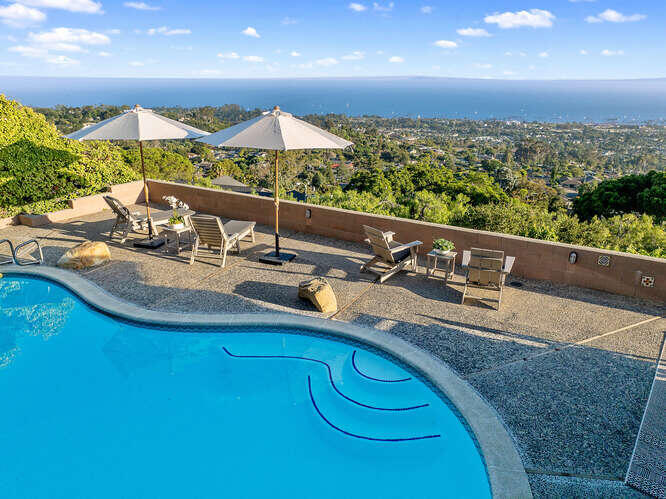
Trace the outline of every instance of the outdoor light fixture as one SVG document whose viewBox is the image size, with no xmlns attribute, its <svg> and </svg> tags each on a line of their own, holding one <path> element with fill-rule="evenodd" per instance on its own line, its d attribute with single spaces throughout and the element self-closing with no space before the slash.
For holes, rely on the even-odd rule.
<svg viewBox="0 0 666 499">
<path fill-rule="evenodd" d="M 311 209 L 306 209 L 305 212 L 305 217 L 306 219 L 310 219 L 311 217 Z"/>
<path fill-rule="evenodd" d="M 578 256 L 576 252 L 574 251 L 573 251 L 569 254 L 569 258 L 568 259 L 570 264 L 575 264 L 577 261 Z"/>
</svg>

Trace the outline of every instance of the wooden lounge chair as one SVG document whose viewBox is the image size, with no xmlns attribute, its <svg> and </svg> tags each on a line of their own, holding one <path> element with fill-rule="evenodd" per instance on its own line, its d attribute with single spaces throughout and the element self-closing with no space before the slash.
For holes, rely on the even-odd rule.
<svg viewBox="0 0 666 499">
<path fill-rule="evenodd" d="M 465 287 L 461 303 L 464 303 L 466 298 L 473 298 L 482 301 L 497 302 L 497 311 L 500 307 L 502 295 L 506 277 L 510 273 L 516 257 L 508 256 L 505 260 L 503 251 L 492 250 L 476 248 L 471 248 L 471 251 L 464 251 L 462 265 L 467 268 Z M 496 291 L 498 292 L 498 298 L 492 298 L 468 295 L 468 289 L 478 289 Z"/>
<path fill-rule="evenodd" d="M 139 232 L 148 228 L 148 220 L 146 216 L 141 215 L 141 212 L 132 212 L 117 199 L 110 196 L 104 196 L 105 201 L 116 215 L 116 220 L 113 227 L 110 232 L 109 237 L 111 240 L 116 231 L 122 232 L 121 244 L 124 244 L 130 232 Z M 157 234 L 156 226 L 166 224 L 173 214 L 170 212 L 154 212 L 151 216 L 151 220 L 153 227 L 153 234 Z M 179 209 L 179 213 L 188 213 L 192 215 L 193 211 L 183 212 Z"/>
<path fill-rule="evenodd" d="M 220 267 L 225 267 L 227 252 L 231 246 L 236 246 L 239 254 L 241 250 L 240 243 L 242 239 L 249 236 L 252 242 L 255 242 L 254 228 L 257 222 L 243 221 L 237 221 L 233 220 L 223 224 L 219 217 L 213 216 L 196 215 L 187 218 L 195 233 L 195 239 L 189 264 L 193 264 L 196 256 L 201 245 L 205 245 L 210 249 L 219 249 Z"/>
<path fill-rule="evenodd" d="M 370 272 L 379 276 L 379 283 L 383 282 L 406 267 L 411 264 L 412 270 L 417 271 L 417 255 L 418 247 L 423 244 L 421 241 L 414 241 L 407 244 L 403 244 L 393 240 L 394 232 L 384 232 L 378 229 L 364 225 L 363 227 L 367 238 L 365 241 L 369 243 L 374 251 L 375 255 L 372 259 L 361 267 L 361 272 Z M 384 264 L 379 268 L 378 264 Z"/>
</svg>

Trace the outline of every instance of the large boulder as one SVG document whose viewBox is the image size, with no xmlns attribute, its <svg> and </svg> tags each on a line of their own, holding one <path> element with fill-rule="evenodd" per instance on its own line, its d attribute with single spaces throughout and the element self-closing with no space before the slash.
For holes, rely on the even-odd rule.
<svg viewBox="0 0 666 499">
<path fill-rule="evenodd" d="M 301 282 L 299 286 L 298 294 L 299 298 L 306 299 L 312 302 L 320 312 L 328 313 L 337 311 L 337 301 L 334 293 L 329 283 L 323 278 L 318 277 L 310 280 Z"/>
<path fill-rule="evenodd" d="M 73 269 L 81 269 L 93 267 L 100 265 L 109 261 L 111 257 L 109 248 L 105 242 L 93 242 L 87 241 L 69 250 L 61 257 L 57 263 L 58 267 Z"/>
</svg>

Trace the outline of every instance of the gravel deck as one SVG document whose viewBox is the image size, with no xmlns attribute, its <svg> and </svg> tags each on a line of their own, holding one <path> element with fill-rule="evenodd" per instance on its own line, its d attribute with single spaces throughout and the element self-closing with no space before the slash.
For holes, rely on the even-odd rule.
<svg viewBox="0 0 666 499">
<path fill-rule="evenodd" d="M 373 275 L 360 273 L 360 265 L 370 257 L 367 246 L 307 234 L 282 232 L 282 249 L 299 254 L 296 260 L 283 268 L 260 264 L 257 258 L 273 245 L 272 228 L 257 226 L 257 243 L 244 243 L 242 255 L 231 252 L 225 268 L 220 268 L 215 259 L 205 255 L 189 266 L 189 250 L 178 256 L 132 248 L 132 237 L 124 245 L 109 241 L 113 260 L 107 265 L 79 273 L 116 296 L 154 310 L 193 312 L 276 312 L 323 316 L 308 303 L 297 298 L 297 283 L 317 275 L 328 279 L 337 297 L 339 309 L 331 318 L 388 331 L 426 349 L 450 365 L 495 407 L 512 433 L 523 458 L 536 497 L 577 496 L 584 497 L 641 496 L 623 484 L 649 394 L 666 327 L 666 305 L 595 291 L 509 277 L 500 312 L 470 299 L 461 306 L 462 274 L 457 274 L 447 287 L 441 277 L 426 279 L 423 266 L 418 273 L 402 272 L 381 285 L 374 282 Z M 9 238 L 15 243 L 30 238 L 40 238 L 47 264 L 52 265 L 68 249 L 85 240 L 105 240 L 114 220 L 108 210 L 91 216 L 39 228 L 16 226 L 0 230 L 0 239 Z"/>
<path fill-rule="evenodd" d="M 666 498 L 666 343 L 664 341 L 659 365 L 656 372 L 648 402 L 639 433 L 627 476 L 627 483 L 658 498 Z"/>
</svg>

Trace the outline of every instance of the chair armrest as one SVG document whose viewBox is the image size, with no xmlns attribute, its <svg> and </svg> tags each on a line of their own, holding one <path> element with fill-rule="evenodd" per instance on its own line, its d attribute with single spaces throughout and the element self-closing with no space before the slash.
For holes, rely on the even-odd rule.
<svg viewBox="0 0 666 499">
<path fill-rule="evenodd" d="M 471 257 L 471 251 L 467 250 L 464 250 L 461 264 L 462 267 L 467 267 L 469 264 Z"/>
<path fill-rule="evenodd" d="M 393 242 L 393 238 L 395 234 L 396 233 L 392 231 L 383 232 L 387 242 Z"/>
<path fill-rule="evenodd" d="M 393 248 L 390 249 L 391 253 L 393 253 L 405 250 L 413 247 L 417 247 L 423 244 L 422 242 L 417 240 L 406 244 L 402 244 Z"/>
<path fill-rule="evenodd" d="M 507 256 L 505 260 L 505 262 L 504 266 L 502 270 L 502 273 L 507 274 L 509 274 L 511 271 L 515 261 L 515 257 L 511 256 Z"/>
</svg>

